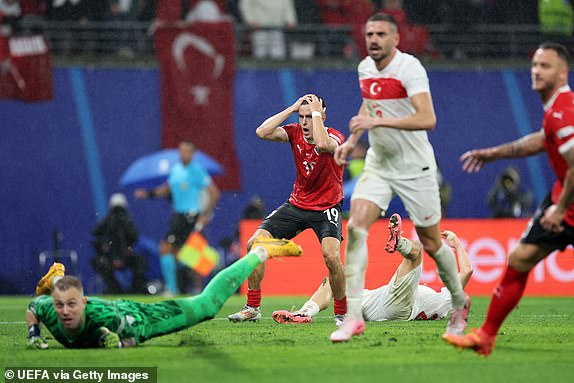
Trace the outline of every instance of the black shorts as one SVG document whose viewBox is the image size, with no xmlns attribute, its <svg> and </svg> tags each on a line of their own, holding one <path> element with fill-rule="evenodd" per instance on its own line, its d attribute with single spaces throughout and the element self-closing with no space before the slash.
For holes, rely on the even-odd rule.
<svg viewBox="0 0 574 383">
<path fill-rule="evenodd" d="M 194 228 L 199 214 L 187 214 L 177 213 L 171 217 L 169 230 L 165 237 L 165 241 L 172 245 L 176 247 L 180 247 L 186 242 L 187 238 Z"/>
<path fill-rule="evenodd" d="M 546 230 L 540 225 L 540 220 L 548 207 L 552 205 L 551 196 L 549 193 L 538 208 L 534 216 L 530 221 L 527 228 L 523 234 L 521 240 L 522 243 L 536 245 L 545 249 L 556 250 L 562 251 L 569 245 L 574 244 L 574 227 L 568 225 L 563 222 L 564 229 L 561 233 L 557 233 Z"/>
<path fill-rule="evenodd" d="M 313 230 L 320 241 L 326 237 L 333 237 L 342 242 L 342 201 L 337 204 L 325 210 L 321 211 L 306 210 L 298 208 L 287 202 L 282 205 L 267 216 L 258 228 L 266 230 L 275 238 L 282 238 L 291 239 L 309 227 Z"/>
</svg>

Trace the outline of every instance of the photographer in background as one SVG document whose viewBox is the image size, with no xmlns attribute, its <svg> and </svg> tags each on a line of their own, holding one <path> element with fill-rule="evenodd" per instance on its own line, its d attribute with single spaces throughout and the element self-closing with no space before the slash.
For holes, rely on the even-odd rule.
<svg viewBox="0 0 574 383">
<path fill-rule="evenodd" d="M 127 210 L 127 199 L 122 193 L 116 193 L 111 196 L 109 203 L 109 211 L 105 218 L 96 225 L 92 232 L 94 239 L 93 244 L 97 254 L 92 260 L 92 265 L 97 273 L 102 277 L 106 286 L 106 294 L 116 294 L 124 292 L 114 272 L 127 268 L 131 269 L 133 276 L 130 293 L 144 293 L 146 281 L 144 276 L 147 267 L 145 259 L 134 252 L 133 247 L 138 239 L 138 232 Z"/>
<path fill-rule="evenodd" d="M 496 182 L 490 190 L 487 199 L 492 218 L 516 218 L 528 216 L 532 205 L 532 194 L 528 191 L 524 191 L 521 186 L 520 180 L 520 176 L 516 169 L 508 167 L 498 176 Z"/>
</svg>

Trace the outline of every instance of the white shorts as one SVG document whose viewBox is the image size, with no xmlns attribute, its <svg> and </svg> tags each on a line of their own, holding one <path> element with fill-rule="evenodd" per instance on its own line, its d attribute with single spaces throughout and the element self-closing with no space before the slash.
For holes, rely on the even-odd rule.
<svg viewBox="0 0 574 383">
<path fill-rule="evenodd" d="M 382 211 L 383 217 L 388 209 L 390 203 L 393 198 L 398 195 L 415 226 L 420 227 L 427 227 L 432 226 L 440 222 L 441 216 L 441 210 L 438 181 L 434 172 L 428 174 L 417 178 L 392 180 L 384 177 L 377 171 L 365 168 L 359 177 L 351 198 L 351 200 L 362 199 L 370 201 L 376 204 Z"/>
<path fill-rule="evenodd" d="M 365 320 L 372 321 L 395 320 L 409 320 L 415 300 L 415 296 L 419 284 L 422 271 L 422 263 L 399 280 L 398 281 L 396 271 L 389 284 L 374 290 L 364 290 L 362 302 L 362 310 Z"/>
</svg>

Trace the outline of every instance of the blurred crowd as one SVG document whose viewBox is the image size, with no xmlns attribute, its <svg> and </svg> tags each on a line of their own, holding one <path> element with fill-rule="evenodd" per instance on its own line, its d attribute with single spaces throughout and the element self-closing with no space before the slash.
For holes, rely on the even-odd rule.
<svg viewBox="0 0 574 383">
<path fill-rule="evenodd" d="M 184 19 L 188 13 L 199 6 L 207 9 L 212 4 L 216 6 L 220 12 L 230 14 L 238 23 L 251 23 L 250 14 L 245 13 L 245 6 L 252 13 L 261 13 L 260 4 L 266 9 L 290 9 L 296 16 L 288 22 L 292 24 L 352 24 L 357 18 L 362 21 L 375 10 L 388 9 L 398 14 L 399 18 L 418 24 L 427 24 L 458 23 L 467 25 L 471 23 L 515 23 L 537 24 L 539 3 L 554 2 L 551 0 L 313 0 L 182 0 L 0 0 L 0 11 L 11 16 L 17 13 L 22 16 L 41 16 L 49 20 L 86 22 L 107 20 L 150 21 L 155 17 L 156 9 L 165 6 L 178 5 L 182 11 L 181 18 Z M 559 0 L 560 3 L 569 4 L 569 1 Z M 397 12 L 401 8 L 404 12 Z M 260 23 L 267 22 L 262 19 Z"/>
<path fill-rule="evenodd" d="M 376 11 L 391 13 L 397 19 L 401 33 L 400 49 L 414 54 L 432 57 L 438 56 L 437 47 L 433 43 L 427 25 L 445 26 L 451 34 L 468 30 L 475 24 L 509 24 L 540 25 L 543 33 L 571 37 L 574 20 L 571 1 L 565 0 L 5 0 L 0 0 L 0 19 L 3 37 L 17 32 L 23 20 L 32 20 L 33 26 L 42 20 L 75 23 L 80 27 L 86 28 L 98 22 L 113 22 L 125 25 L 130 22 L 149 23 L 151 32 L 164 21 L 177 19 L 184 23 L 219 21 L 227 18 L 246 29 L 245 38 L 247 48 L 240 47 L 240 54 L 250 54 L 257 58 L 281 59 L 287 57 L 304 59 L 313 57 L 316 49 L 328 37 L 322 36 L 313 41 L 305 27 L 319 25 L 332 27 L 335 49 L 347 57 L 360 57 L 365 54 L 361 28 L 365 20 Z M 120 31 L 120 39 L 133 40 L 135 35 Z M 112 40 L 106 37 L 101 40 Z"/>
</svg>

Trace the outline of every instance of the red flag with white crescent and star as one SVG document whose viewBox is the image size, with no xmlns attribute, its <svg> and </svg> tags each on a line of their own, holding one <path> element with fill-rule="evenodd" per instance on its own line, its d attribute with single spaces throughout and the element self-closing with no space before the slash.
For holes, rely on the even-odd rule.
<svg viewBox="0 0 574 383">
<path fill-rule="evenodd" d="M 222 190 L 240 190 L 240 169 L 235 147 L 234 112 L 235 37 L 232 23 L 227 21 L 211 23 L 194 23 L 182 27 L 172 26 L 160 27 L 155 33 L 155 42 L 156 54 L 160 65 L 162 126 L 162 147 L 177 147 L 181 140 L 190 140 L 200 150 L 211 156 L 224 166 L 225 175 L 213 177 L 215 181 Z"/>
</svg>

